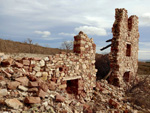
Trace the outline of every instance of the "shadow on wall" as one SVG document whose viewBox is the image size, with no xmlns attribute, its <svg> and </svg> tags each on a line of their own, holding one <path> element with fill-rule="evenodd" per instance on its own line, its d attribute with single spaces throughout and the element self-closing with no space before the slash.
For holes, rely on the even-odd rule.
<svg viewBox="0 0 150 113">
<path fill-rule="evenodd" d="M 110 67 L 109 54 L 101 55 L 103 54 L 96 54 L 96 62 L 95 65 L 97 70 L 98 68 L 98 71 L 96 75 L 97 76 L 97 80 L 103 79 L 109 72 L 110 71 Z"/>
</svg>

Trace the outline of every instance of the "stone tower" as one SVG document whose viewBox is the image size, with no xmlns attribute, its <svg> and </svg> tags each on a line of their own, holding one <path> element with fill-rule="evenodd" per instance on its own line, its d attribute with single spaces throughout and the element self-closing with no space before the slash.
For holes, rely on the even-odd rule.
<svg viewBox="0 0 150 113">
<path fill-rule="evenodd" d="M 110 65 L 112 72 L 110 76 L 110 83 L 115 84 L 113 85 L 119 86 L 123 85 L 125 82 L 129 82 L 133 79 L 137 72 L 138 66 L 138 44 L 139 40 L 138 23 L 138 17 L 134 15 L 128 18 L 127 12 L 128 11 L 123 8 L 124 9 L 116 9 L 115 12 L 115 21 L 113 25 L 112 30 L 113 35 L 111 48 L 110 59 Z"/>
</svg>

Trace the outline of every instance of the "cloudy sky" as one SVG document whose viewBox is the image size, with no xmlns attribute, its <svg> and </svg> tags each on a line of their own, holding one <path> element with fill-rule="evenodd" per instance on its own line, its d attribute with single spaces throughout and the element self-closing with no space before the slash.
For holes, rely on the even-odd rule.
<svg viewBox="0 0 150 113">
<path fill-rule="evenodd" d="M 52 47 L 55 48 L 59 48 L 62 42 L 67 41 L 73 40 L 73 36 L 77 35 L 80 30 L 84 31 L 90 38 L 92 37 L 97 46 L 97 53 L 106 53 L 109 52 L 110 48 L 102 52 L 100 52 L 100 48 L 107 45 L 106 40 L 112 38 L 111 30 L 114 20 L 115 12 L 115 8 L 127 8 L 129 16 L 133 15 L 137 15 L 139 18 L 139 26 L 140 38 L 139 47 L 140 45 L 139 52 L 139 59 L 150 59 L 150 8 L 149 3 L 150 5 L 150 0 L 0 0 L 0 38 L 23 42 L 28 38 L 32 39 L 34 43 L 38 43 L 39 45 Z"/>
</svg>

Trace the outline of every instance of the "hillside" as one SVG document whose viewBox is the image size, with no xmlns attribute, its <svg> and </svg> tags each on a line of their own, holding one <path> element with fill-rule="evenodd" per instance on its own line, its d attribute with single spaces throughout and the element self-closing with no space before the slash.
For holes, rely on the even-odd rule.
<svg viewBox="0 0 150 113">
<path fill-rule="evenodd" d="M 150 75 L 150 62 L 138 62 L 138 67 L 139 65 L 138 70 L 138 74 L 141 75 Z"/>
<path fill-rule="evenodd" d="M 44 47 L 38 45 L 32 44 L 30 44 L 26 42 L 25 43 L 12 41 L 10 40 L 6 40 L 0 39 L 0 52 L 9 53 L 29 53 L 44 54 L 50 54 L 48 55 L 52 54 L 56 54 L 60 52 L 61 51 L 63 50 L 61 50 L 56 48 L 52 48 Z"/>
</svg>

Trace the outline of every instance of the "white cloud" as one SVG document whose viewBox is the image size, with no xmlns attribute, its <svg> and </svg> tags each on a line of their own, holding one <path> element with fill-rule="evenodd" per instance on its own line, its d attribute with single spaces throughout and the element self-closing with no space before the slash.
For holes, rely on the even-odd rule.
<svg viewBox="0 0 150 113">
<path fill-rule="evenodd" d="M 139 42 L 139 45 L 142 46 L 149 46 L 150 48 L 150 42 Z"/>
<path fill-rule="evenodd" d="M 42 35 L 43 38 L 45 38 L 51 35 L 51 32 L 47 31 L 34 31 L 34 33 Z"/>
<path fill-rule="evenodd" d="M 150 51 L 146 50 L 148 51 L 144 50 L 139 50 L 140 53 L 150 53 Z"/>
<path fill-rule="evenodd" d="M 83 31 L 85 33 L 89 35 L 94 35 L 103 36 L 107 35 L 107 33 L 105 29 L 103 28 L 94 27 L 90 26 L 82 26 L 75 28 L 75 31 L 80 32 L 78 31 Z"/>
<path fill-rule="evenodd" d="M 150 60 L 150 51 L 146 49 L 141 49 L 143 50 L 139 50 L 139 59 L 145 59 Z"/>
<path fill-rule="evenodd" d="M 141 19 L 141 24 L 139 25 L 150 26 L 150 13 L 145 13 L 141 16 L 140 21 Z"/>
<path fill-rule="evenodd" d="M 59 35 L 68 36 L 75 36 L 77 34 L 71 33 L 66 33 L 63 32 L 59 33 Z"/>
</svg>

